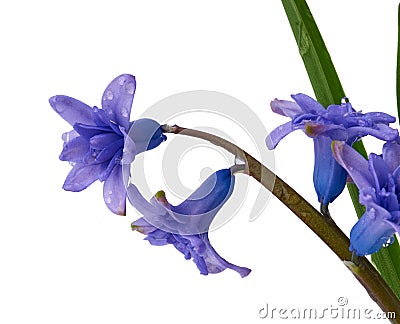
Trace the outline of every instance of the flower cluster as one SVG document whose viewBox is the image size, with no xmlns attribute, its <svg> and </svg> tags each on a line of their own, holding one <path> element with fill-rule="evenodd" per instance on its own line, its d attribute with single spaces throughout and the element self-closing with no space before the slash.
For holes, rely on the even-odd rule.
<svg viewBox="0 0 400 324">
<path fill-rule="evenodd" d="M 125 215 L 126 209 L 126 191 L 124 185 L 122 171 L 122 163 L 130 164 L 134 159 L 136 154 L 144 151 L 143 142 L 148 142 L 146 149 L 151 149 L 157 146 L 167 138 L 161 131 L 161 127 L 156 121 L 148 119 L 140 119 L 130 123 L 130 115 L 132 103 L 136 87 L 136 82 L 134 76 L 125 74 L 117 77 L 105 89 L 102 99 L 102 109 L 91 107 L 80 101 L 67 96 L 58 95 L 49 99 L 50 104 L 57 113 L 73 127 L 72 131 L 63 134 L 64 145 L 60 156 L 61 160 L 69 162 L 73 166 L 65 181 L 63 186 L 65 190 L 77 192 L 85 189 L 97 180 L 104 181 L 103 194 L 105 203 L 112 212 L 121 215 Z M 145 131 L 146 139 L 127 136 L 130 129 L 135 124 Z"/>
<path fill-rule="evenodd" d="M 395 232 L 399 232 L 400 228 L 400 209 L 399 205 L 400 191 L 400 137 L 395 140 L 385 143 L 382 150 L 382 155 L 370 154 L 368 161 L 352 148 L 344 142 L 335 142 L 333 146 L 334 150 L 334 155 L 339 164 L 346 170 L 359 189 L 359 200 L 361 204 L 365 205 L 366 211 L 352 229 L 350 235 L 351 245 L 349 249 L 359 255 L 368 255 L 376 252 L 383 246 L 391 243 Z"/>
<path fill-rule="evenodd" d="M 295 102 L 275 99 L 271 103 L 271 107 L 274 112 L 291 118 L 292 120 L 280 126 L 271 132 L 266 139 L 267 148 L 271 149 L 275 148 L 281 139 L 293 131 L 300 129 L 314 141 L 314 150 L 315 154 L 313 180 L 319 203 L 325 205 L 334 201 L 343 190 L 346 182 L 347 173 L 333 158 L 331 147 L 332 140 L 343 141 L 350 145 L 365 135 L 371 135 L 379 139 L 387 141 L 395 139 L 398 135 L 398 131 L 388 126 L 388 124 L 394 122 L 395 118 L 387 114 L 380 112 L 363 113 L 355 111 L 350 103 L 345 100 L 341 105 L 331 105 L 325 109 L 319 102 L 304 94 L 297 94 L 292 96 Z"/>
<path fill-rule="evenodd" d="M 123 165 L 130 165 L 138 154 L 158 147 L 166 138 L 159 123 L 151 119 L 143 118 L 130 122 L 131 108 L 136 87 L 135 76 L 125 74 L 115 78 L 107 87 L 102 96 L 102 109 L 89 106 L 71 97 L 59 95 L 49 99 L 50 104 L 57 113 L 73 127 L 72 131 L 63 134 L 64 147 L 59 158 L 73 165 L 62 187 L 66 190 L 77 192 L 85 189 L 97 180 L 104 182 L 103 191 L 104 200 L 108 208 L 115 214 L 125 215 L 127 195 L 132 205 L 144 216 L 132 224 L 132 229 L 147 235 L 146 239 L 153 245 L 162 245 L 171 244 L 188 259 L 193 259 L 201 274 L 218 273 L 228 268 L 238 272 L 243 277 L 251 273 L 248 268 L 240 267 L 228 262 L 219 255 L 212 246 L 208 237 L 208 230 L 211 223 L 232 192 L 234 185 L 234 177 L 230 169 L 220 170 L 209 177 L 197 190 L 178 206 L 170 205 L 162 192 L 157 193 L 150 203 L 146 201 L 134 184 L 124 182 Z"/>
<path fill-rule="evenodd" d="M 380 248 L 393 242 L 395 232 L 400 230 L 400 209 L 399 205 L 400 191 L 400 138 L 397 130 L 388 126 L 396 118 L 381 112 L 363 113 L 355 111 L 346 99 L 341 105 L 331 105 L 326 109 L 315 100 L 303 94 L 292 95 L 295 102 L 274 99 L 271 103 L 271 107 L 274 112 L 291 118 L 292 120 L 272 131 L 266 140 L 267 148 L 274 149 L 281 139 L 294 130 L 301 129 L 314 140 L 314 186 L 321 204 L 326 205 L 334 200 L 342 191 L 349 175 L 360 190 L 359 202 L 366 207 L 366 211 L 352 229 L 350 235 L 350 250 L 360 256 L 368 255 L 377 252 Z M 366 135 L 371 135 L 386 142 L 383 146 L 382 155 L 370 154 L 368 161 L 351 146 L 357 140 Z"/>
<path fill-rule="evenodd" d="M 217 171 L 205 180 L 190 196 L 177 206 L 170 204 L 163 191 L 157 192 L 150 201 L 146 200 L 135 185 L 124 177 L 123 166 L 132 164 L 137 154 L 156 148 L 166 139 L 163 128 L 157 121 L 145 118 L 130 121 L 130 115 L 136 84 L 135 76 L 124 74 L 112 80 L 103 93 L 101 108 L 91 107 L 71 97 L 59 95 L 50 98 L 49 102 L 53 109 L 72 126 L 73 130 L 63 134 L 64 145 L 59 159 L 71 163 L 72 167 L 62 187 L 70 191 L 82 191 L 97 180 L 104 182 L 103 197 L 108 208 L 115 214 L 126 215 L 126 198 L 143 216 L 132 223 L 132 229 L 146 235 L 145 239 L 154 246 L 173 245 L 188 260 L 193 260 L 201 274 L 218 273 L 226 269 L 234 270 L 244 277 L 250 273 L 250 269 L 232 264 L 220 256 L 211 245 L 208 234 L 210 225 L 233 191 L 237 166 Z M 366 212 L 352 229 L 350 236 L 351 243 L 350 250 L 361 256 L 373 253 L 392 240 L 394 233 L 400 229 L 400 141 L 398 131 L 388 126 L 396 119 L 384 113 L 363 113 L 355 111 L 347 99 L 341 105 L 331 105 L 326 109 L 318 102 L 303 94 L 292 95 L 293 101 L 275 100 L 270 103 L 273 111 L 292 119 L 271 132 L 266 139 L 267 148 L 274 149 L 283 137 L 300 128 L 314 141 L 314 186 L 321 206 L 326 206 L 341 193 L 349 175 L 360 189 L 360 202 L 366 206 Z M 382 155 L 370 154 L 368 162 L 350 146 L 366 134 L 385 141 Z"/>
<path fill-rule="evenodd" d="M 237 271 L 243 277 L 250 273 L 250 269 L 237 266 L 226 261 L 216 252 L 210 243 L 208 236 L 208 229 L 213 219 L 231 194 L 235 183 L 235 179 L 230 169 L 223 169 L 214 173 L 205 180 L 198 189 L 193 192 L 187 199 L 177 206 L 169 204 L 163 191 L 159 192 L 151 199 L 150 203 L 145 200 L 136 187 L 132 184 L 128 187 L 128 197 L 134 207 L 145 216 L 132 223 L 132 229 L 147 235 L 146 239 L 150 244 L 158 246 L 171 244 L 188 259 L 193 259 L 201 274 L 218 273 L 228 268 Z"/>
</svg>

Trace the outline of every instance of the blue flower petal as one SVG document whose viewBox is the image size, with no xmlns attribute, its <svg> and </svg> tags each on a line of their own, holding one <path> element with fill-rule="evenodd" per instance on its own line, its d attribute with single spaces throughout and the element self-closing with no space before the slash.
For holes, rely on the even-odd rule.
<svg viewBox="0 0 400 324">
<path fill-rule="evenodd" d="M 273 130 L 266 138 L 266 142 L 267 148 L 271 150 L 275 148 L 282 138 L 283 138 L 295 130 L 291 121 L 286 123 Z"/>
<path fill-rule="evenodd" d="M 300 107 L 303 112 L 306 113 L 318 114 L 323 113 L 325 112 L 325 108 L 318 102 L 312 98 L 304 94 L 301 93 L 294 95 L 291 96 Z"/>
<path fill-rule="evenodd" d="M 107 132 L 105 133 L 101 133 L 90 138 L 90 145 L 92 149 L 101 150 L 106 147 L 116 142 L 117 141 L 122 139 L 122 137 L 114 133 L 111 133 Z"/>
<path fill-rule="evenodd" d="M 392 141 L 385 143 L 383 146 L 382 152 L 384 161 L 386 162 L 389 168 L 392 173 L 400 166 L 400 146 L 398 142 L 396 141 Z"/>
<path fill-rule="evenodd" d="M 102 107 L 106 114 L 109 119 L 120 125 L 126 129 L 128 129 L 131 110 L 134 95 L 136 88 L 136 81 L 134 76 L 126 74 L 123 74 L 114 79 L 107 87 L 103 93 L 102 102 Z"/>
<path fill-rule="evenodd" d="M 104 183 L 103 190 L 103 194 L 104 200 L 108 208 L 114 213 L 122 216 L 126 215 L 126 193 L 122 175 L 122 168 L 117 165 L 112 171 Z"/>
<path fill-rule="evenodd" d="M 104 168 L 104 164 L 96 164 L 86 165 L 82 163 L 76 163 L 71 170 L 68 175 L 63 185 L 63 189 L 69 191 L 77 192 L 81 191 L 85 189 L 95 181 L 98 179 L 98 175 Z"/>
<path fill-rule="evenodd" d="M 385 187 L 386 186 L 389 179 L 388 176 L 390 171 L 387 165 L 381 156 L 379 156 L 373 153 L 371 153 L 369 157 L 368 164 L 369 162 L 369 169 L 374 180 L 375 188 L 377 192 L 379 192 L 381 188 Z"/>
<path fill-rule="evenodd" d="M 344 142 L 333 142 L 333 153 L 336 160 L 348 173 L 354 182 L 360 190 L 369 187 L 375 187 L 375 182 L 371 174 L 367 171 L 369 167 L 367 160 L 356 151 Z"/>
<path fill-rule="evenodd" d="M 184 235 L 189 235 L 207 232 L 212 221 L 215 217 L 226 201 L 231 195 L 234 187 L 235 179 L 229 169 L 222 169 L 209 176 L 190 196 L 177 206 L 173 206 L 169 204 L 164 196 L 156 197 L 156 201 L 165 208 L 170 217 L 165 217 L 160 220 L 164 222 L 158 225 L 159 228 L 167 231 Z M 154 224 L 160 219 L 149 219 L 150 223 Z"/>
<path fill-rule="evenodd" d="M 139 211 L 141 214 L 145 215 L 149 215 L 150 217 L 154 217 L 159 215 L 163 215 L 165 214 L 165 210 L 162 206 L 158 204 L 154 205 L 148 202 L 142 195 L 138 189 L 134 184 L 130 183 L 128 187 L 127 188 L 127 196 L 129 201 L 135 209 Z M 149 224 L 147 221 L 146 222 Z"/>
<path fill-rule="evenodd" d="M 63 150 L 60 155 L 59 159 L 63 161 L 76 162 L 81 162 L 89 149 L 90 145 L 89 146 L 89 141 L 84 138 L 80 136 L 78 136 L 69 141 L 64 143 Z"/>
<path fill-rule="evenodd" d="M 163 133 L 161 129 L 161 125 L 153 119 L 141 118 L 133 122 L 129 130 L 128 136 L 134 141 L 136 149 L 136 155 L 147 150 L 150 150 L 156 147 L 166 140 L 166 137 Z"/>
<path fill-rule="evenodd" d="M 148 223 L 142 216 L 141 218 L 140 218 L 131 224 L 132 231 L 133 230 L 134 230 L 146 235 L 157 230 L 157 228 Z"/>
<path fill-rule="evenodd" d="M 107 161 L 114 157 L 117 152 L 119 152 L 118 156 L 115 158 L 121 158 L 121 147 L 123 147 L 124 139 L 120 137 L 118 140 L 110 144 L 102 149 L 98 155 L 96 155 L 95 159 L 97 163 L 102 163 Z"/>
<path fill-rule="evenodd" d="M 273 112 L 277 113 L 281 115 L 293 118 L 295 116 L 302 113 L 303 112 L 302 110 L 297 103 L 291 101 L 274 99 L 276 100 L 271 101 L 270 105 Z"/>
<path fill-rule="evenodd" d="M 355 139 L 361 137 L 368 135 L 371 135 L 377 138 L 385 141 L 389 141 L 393 140 L 398 137 L 399 134 L 397 129 L 393 129 L 390 127 L 384 124 L 377 124 L 374 128 L 370 127 L 364 127 L 360 126 L 356 127 L 352 127 L 347 129 L 349 141 L 354 142 Z M 348 143 L 351 144 L 353 143 Z"/>
<path fill-rule="evenodd" d="M 333 156 L 331 148 L 331 139 L 327 137 L 321 136 L 314 139 L 314 163 L 313 180 L 315 189 L 318 197 L 318 201 L 326 205 L 337 198 L 343 190 L 346 184 L 347 174 L 346 170 L 337 163 Z"/>
<path fill-rule="evenodd" d="M 314 138 L 321 137 L 329 137 L 329 142 L 326 143 L 330 148 L 330 142 L 334 139 L 338 141 L 348 141 L 348 133 L 346 129 L 341 125 L 329 124 L 324 124 L 316 122 L 310 122 L 312 121 L 304 123 L 304 130 L 306 134 L 310 137 Z"/>
<path fill-rule="evenodd" d="M 50 97 L 49 102 L 52 108 L 65 120 L 72 126 L 76 123 L 80 123 L 90 125 L 95 125 L 93 118 L 93 109 L 89 106 L 80 101 L 70 97 L 61 95 Z"/>
<path fill-rule="evenodd" d="M 120 166 L 122 168 L 120 165 L 120 162 L 122 154 L 122 148 L 120 148 L 114 155 L 114 157 L 109 160 L 108 163 L 106 162 L 103 163 L 107 165 L 106 168 L 99 174 L 99 180 L 101 181 L 105 181 L 110 175 L 115 166 Z"/>
<path fill-rule="evenodd" d="M 95 125 L 95 126 L 77 123 L 73 126 L 73 127 L 76 132 L 80 135 L 89 140 L 93 137 L 104 133 L 111 133 L 112 131 L 109 127 L 103 126 L 99 126 Z"/>
<path fill-rule="evenodd" d="M 126 164 L 127 165 L 131 164 L 135 159 L 137 152 L 135 143 L 129 136 L 125 136 L 125 140 L 124 145 L 122 159 L 122 164 Z"/>
<path fill-rule="evenodd" d="M 209 273 L 218 273 L 228 268 L 233 270 L 239 273 L 242 278 L 248 276 L 251 271 L 251 269 L 245 267 L 241 267 L 233 264 L 227 261 L 218 254 L 212 246 L 208 238 L 208 233 L 202 234 L 204 243 L 205 241 L 206 247 L 205 252 L 203 256 Z"/>
<path fill-rule="evenodd" d="M 387 124 L 392 123 L 396 121 L 396 118 L 388 114 L 381 112 L 370 112 L 364 114 L 364 118 L 375 123 L 382 123 Z"/>
<path fill-rule="evenodd" d="M 351 230 L 350 237 L 351 244 L 350 251 L 355 251 L 357 255 L 363 256 L 377 252 L 393 235 L 395 233 L 395 229 L 386 220 L 390 215 L 387 211 L 380 207 L 378 208 L 370 208 L 360 219 Z"/>
</svg>

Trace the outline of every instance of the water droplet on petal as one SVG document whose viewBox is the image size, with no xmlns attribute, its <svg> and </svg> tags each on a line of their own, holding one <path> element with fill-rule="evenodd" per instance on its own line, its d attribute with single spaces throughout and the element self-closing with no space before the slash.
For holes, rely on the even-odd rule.
<svg viewBox="0 0 400 324">
<path fill-rule="evenodd" d="M 121 76 L 118 80 L 119 85 L 121 85 L 122 86 L 125 82 L 126 79 L 125 76 Z"/>
<path fill-rule="evenodd" d="M 132 95 L 133 93 L 134 95 L 135 86 L 133 82 L 130 82 L 125 84 L 125 89 L 127 93 Z"/>
<path fill-rule="evenodd" d="M 114 96 L 113 92 L 111 90 L 107 90 L 105 93 L 104 98 L 103 96 L 103 100 L 112 100 Z"/>
<path fill-rule="evenodd" d="M 129 116 L 128 111 L 126 108 L 122 108 L 121 113 L 122 116 L 124 117 L 128 117 Z"/>
<path fill-rule="evenodd" d="M 108 192 L 109 195 L 113 194 L 113 192 L 114 191 L 110 190 Z"/>
<path fill-rule="evenodd" d="M 344 97 L 341 99 L 341 103 L 344 104 L 349 103 L 349 98 L 348 97 Z"/>
<path fill-rule="evenodd" d="M 111 202 L 111 198 L 110 197 L 106 197 L 105 200 L 106 204 L 110 204 Z"/>
<path fill-rule="evenodd" d="M 386 239 L 388 240 L 381 246 L 383 247 L 387 247 L 393 243 L 394 241 L 394 237 L 392 236 Z"/>
</svg>

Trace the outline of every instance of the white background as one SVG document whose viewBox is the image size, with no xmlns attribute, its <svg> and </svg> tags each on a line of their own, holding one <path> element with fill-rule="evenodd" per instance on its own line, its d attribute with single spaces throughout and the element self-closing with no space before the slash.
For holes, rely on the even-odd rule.
<svg viewBox="0 0 400 324">
<path fill-rule="evenodd" d="M 0 271 L 0 323 L 22 323 L 184 323 L 254 323 L 266 321 L 258 318 L 258 311 L 268 303 L 272 308 L 317 308 L 336 307 L 338 297 L 348 297 L 349 307 L 379 309 L 345 267 L 330 250 L 276 199 L 272 198 L 262 215 L 252 223 L 248 221 L 249 205 L 245 205 L 229 223 L 210 234 L 213 245 L 222 256 L 233 263 L 252 268 L 252 273 L 243 280 L 230 269 L 218 275 L 201 276 L 193 263 L 185 260 L 173 247 L 151 247 L 141 234 L 130 231 L 130 222 L 138 216 L 133 209 L 128 209 L 128 217 L 115 216 L 108 211 L 102 199 L 102 187 L 99 182 L 79 194 L 62 191 L 61 186 L 71 166 L 57 159 L 62 147 L 61 134 L 71 128 L 49 106 L 47 99 L 56 94 L 70 95 L 91 105 L 99 105 L 104 88 L 117 74 L 128 73 L 136 75 L 137 87 L 131 118 L 136 118 L 157 101 L 179 92 L 198 89 L 218 91 L 231 95 L 247 104 L 271 130 L 287 120 L 270 112 L 268 102 L 276 97 L 284 99 L 297 92 L 313 93 L 280 1 L 103 1 L 38 1 L 11 1 L 0 6 L 1 49 L 0 53 L 1 131 L 2 162 L 1 166 Z M 395 115 L 395 81 L 397 1 L 309 1 L 309 4 L 330 52 L 347 95 L 356 109 L 367 111 L 381 110 Z M 317 207 L 312 181 L 313 143 L 300 132 L 291 134 L 278 147 L 275 153 L 277 173 Z M 356 220 L 346 191 L 331 208 L 332 216 L 347 234 Z M 192 182 L 188 169 L 183 169 L 186 181 Z M 200 177 L 196 169 L 192 178 L 197 181 Z M 378 147 L 374 141 L 366 148 Z"/>
</svg>

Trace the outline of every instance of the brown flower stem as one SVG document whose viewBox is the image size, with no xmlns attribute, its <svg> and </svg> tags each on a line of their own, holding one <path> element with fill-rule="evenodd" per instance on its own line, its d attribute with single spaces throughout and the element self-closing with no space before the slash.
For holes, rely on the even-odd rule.
<svg viewBox="0 0 400 324">
<path fill-rule="evenodd" d="M 393 323 L 400 323 L 400 303 L 396 296 L 380 275 L 372 264 L 364 257 L 358 257 L 356 266 L 355 260 L 349 250 L 350 240 L 335 223 L 331 218 L 325 217 L 292 188 L 265 166 L 249 154 L 234 144 L 220 137 L 201 131 L 180 127 L 176 125 L 172 126 L 167 125 L 163 125 L 163 132 L 195 137 L 206 140 L 225 149 L 240 159 L 246 164 L 245 173 L 252 177 L 259 182 L 285 205 L 302 221 L 334 252 L 365 288 L 370 296 L 380 307 L 386 314 L 389 320 Z"/>
</svg>

